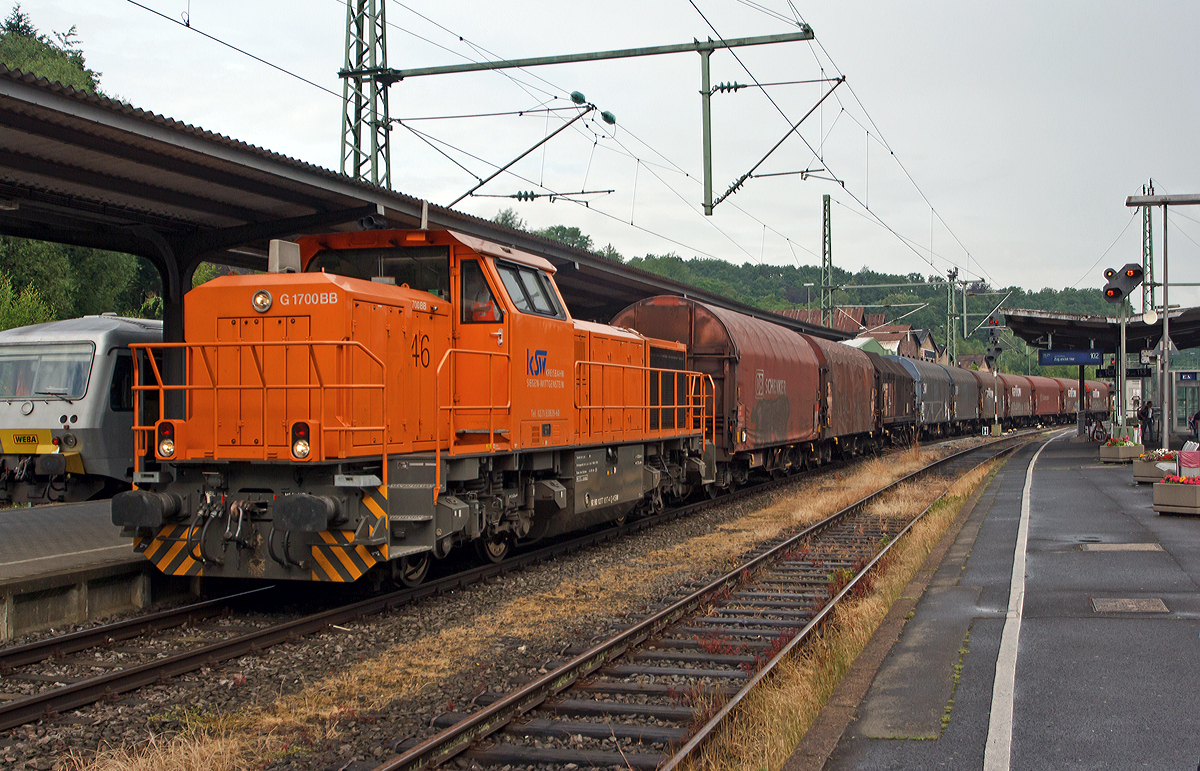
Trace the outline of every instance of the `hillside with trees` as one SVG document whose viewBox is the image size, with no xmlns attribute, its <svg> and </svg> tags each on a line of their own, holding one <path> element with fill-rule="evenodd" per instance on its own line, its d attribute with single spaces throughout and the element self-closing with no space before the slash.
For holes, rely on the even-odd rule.
<svg viewBox="0 0 1200 771">
<path fill-rule="evenodd" d="M 695 257 L 686 259 L 674 253 L 625 258 L 610 245 L 601 250 L 595 250 L 592 239 L 575 228 L 552 227 L 529 231 L 764 310 L 819 308 L 821 273 L 819 265 L 786 266 L 748 263 L 735 264 L 716 259 Z M 867 313 L 883 313 L 888 323 L 901 323 L 932 330 L 939 344 L 946 344 L 947 278 L 941 275 L 889 274 L 864 268 L 854 273 L 834 267 L 835 306 L 868 306 Z M 1020 287 L 993 287 L 983 282 L 967 286 L 968 332 L 1002 301 L 1005 307 L 1079 314 L 1108 315 L 1112 310 L 1097 288 L 1029 291 Z M 1072 377 L 1078 373 L 1074 367 L 1038 367 L 1035 352 L 1018 339 L 1005 336 L 1001 367 L 1004 371 Z M 956 324 L 958 354 L 978 354 L 984 352 L 986 333 L 981 330 L 963 341 L 961 317 Z M 494 222 L 525 230 L 523 221 L 512 208 L 500 211 Z M 955 312 L 962 313 L 962 294 L 955 290 Z"/>
</svg>

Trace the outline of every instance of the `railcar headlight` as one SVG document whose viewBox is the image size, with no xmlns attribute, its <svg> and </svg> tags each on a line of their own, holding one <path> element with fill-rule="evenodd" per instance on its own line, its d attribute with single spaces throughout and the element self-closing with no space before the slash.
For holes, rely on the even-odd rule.
<svg viewBox="0 0 1200 771">
<path fill-rule="evenodd" d="M 158 449 L 159 455 L 163 457 L 172 457 L 175 451 L 175 444 L 173 438 L 164 438 L 159 441 Z"/>
<path fill-rule="evenodd" d="M 77 440 L 72 433 L 65 433 L 62 437 L 62 441 L 65 446 L 69 448 L 76 446 Z"/>
<path fill-rule="evenodd" d="M 299 439 L 294 442 L 292 449 L 293 455 L 297 458 L 302 459 L 307 458 L 310 452 L 310 445 L 308 441 L 303 439 Z"/>
<path fill-rule="evenodd" d="M 262 313 L 267 311 L 271 308 L 273 301 L 272 295 L 267 290 L 259 290 L 252 296 L 252 307 L 258 312 Z"/>
</svg>

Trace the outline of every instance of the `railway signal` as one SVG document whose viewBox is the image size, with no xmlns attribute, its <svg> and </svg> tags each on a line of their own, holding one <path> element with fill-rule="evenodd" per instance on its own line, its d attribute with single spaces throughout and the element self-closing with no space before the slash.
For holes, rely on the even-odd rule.
<svg viewBox="0 0 1200 771">
<path fill-rule="evenodd" d="M 1118 272 L 1110 268 L 1105 270 L 1103 274 L 1107 282 L 1104 288 L 1103 293 L 1106 300 L 1111 303 L 1121 302 L 1128 298 L 1136 287 L 1143 282 L 1143 270 L 1140 264 L 1128 263 Z"/>
</svg>

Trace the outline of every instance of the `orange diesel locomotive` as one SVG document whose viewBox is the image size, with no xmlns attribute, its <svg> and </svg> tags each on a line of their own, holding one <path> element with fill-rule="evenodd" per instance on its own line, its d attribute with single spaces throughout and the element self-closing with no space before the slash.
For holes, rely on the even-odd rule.
<svg viewBox="0 0 1200 771">
<path fill-rule="evenodd" d="M 535 539 L 650 510 L 714 480 L 712 378 L 684 369 L 684 345 L 570 317 L 553 281 L 551 263 L 529 253 L 449 231 L 368 230 L 272 243 L 274 273 L 216 278 L 189 292 L 185 310 L 186 343 L 134 346 L 147 378 L 137 384 L 139 455 L 151 459 L 135 473 L 136 489 L 114 496 L 111 517 L 141 552 L 167 574 L 352 582 L 379 564 L 410 585 L 423 579 L 431 560 L 469 543 L 488 559 L 501 560 L 516 539 Z"/>
</svg>

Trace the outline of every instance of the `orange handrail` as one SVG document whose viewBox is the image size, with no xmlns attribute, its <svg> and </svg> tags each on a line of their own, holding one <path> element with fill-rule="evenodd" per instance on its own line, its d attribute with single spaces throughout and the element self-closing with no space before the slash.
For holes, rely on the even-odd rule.
<svg viewBox="0 0 1200 771">
<path fill-rule="evenodd" d="M 511 392 L 508 402 L 503 405 L 494 404 L 494 393 L 495 381 L 491 376 L 491 357 L 499 357 L 506 360 L 511 358 L 509 353 L 450 348 L 446 351 L 435 370 L 435 398 L 440 399 L 443 368 L 455 359 L 454 354 L 468 354 L 488 357 L 488 404 L 474 405 L 439 405 L 438 410 L 448 412 L 449 432 L 447 454 L 454 455 L 454 412 L 460 410 L 488 410 L 488 437 L 487 452 L 495 452 L 494 438 L 496 431 L 494 419 L 497 410 L 511 410 Z M 435 421 L 435 485 L 433 493 L 433 500 L 436 505 L 440 491 L 441 477 L 441 422 L 440 418 Z"/>
<path fill-rule="evenodd" d="M 576 365 L 574 407 L 577 411 L 610 410 L 642 410 L 644 419 L 641 431 L 646 436 L 675 435 L 694 432 L 695 424 L 699 420 L 702 440 L 712 443 L 715 432 L 711 402 L 715 392 L 715 383 L 710 375 L 693 371 L 649 367 L 638 365 L 591 361 L 577 361 Z M 630 370 L 645 373 L 643 394 L 644 404 L 640 406 L 632 406 L 626 403 L 612 404 L 595 402 L 595 387 L 588 387 L 589 404 L 580 404 L 580 393 L 582 386 L 581 368 L 586 367 L 590 368 Z M 684 375 L 687 379 L 687 399 L 685 403 L 650 405 L 649 392 L 650 377 L 653 373 L 659 375 L 661 384 L 661 375 Z M 681 422 L 675 420 L 675 429 L 663 429 L 663 416 L 681 409 L 686 410 L 693 430 L 685 430 Z M 651 411 L 659 411 L 659 429 L 649 429 Z M 593 377 L 589 382 L 594 384 L 597 380 Z"/>
<path fill-rule="evenodd" d="M 359 341 L 231 341 L 195 343 L 139 343 L 130 345 L 134 355 L 135 434 L 139 439 L 139 448 L 153 447 L 154 425 L 143 426 L 142 392 L 158 392 L 158 420 L 165 419 L 166 392 L 212 391 L 215 411 L 217 393 L 221 391 L 238 391 L 257 390 L 261 391 L 260 412 L 264 421 L 263 432 L 265 436 L 266 394 L 267 390 L 316 390 L 319 395 L 319 411 L 322 432 L 336 433 L 341 457 L 345 456 L 346 434 L 377 431 L 382 435 L 379 445 L 382 462 L 381 482 L 387 485 L 387 432 L 386 363 Z M 358 390 L 378 390 L 380 394 L 381 425 L 351 426 L 324 426 L 327 390 L 351 391 Z M 319 346 L 332 346 L 337 349 L 357 348 L 380 369 L 379 383 L 327 383 L 317 364 L 315 349 Z M 306 347 L 316 383 L 291 383 L 267 384 L 259 347 Z M 249 348 L 258 378 L 258 383 L 220 384 L 207 350 L 218 348 Z M 152 352 L 164 349 L 185 349 L 197 352 L 210 381 L 206 386 L 190 382 L 195 355 L 184 356 L 184 384 L 167 384 Z M 145 385 L 141 383 L 141 356 L 144 351 L 156 383 Z M 218 445 L 217 422 L 214 412 L 212 424 L 214 452 Z M 185 420 L 192 420 L 190 398 L 186 403 Z M 135 458 L 135 471 L 141 471 L 141 452 Z M 262 444 L 263 460 L 267 459 L 268 445 Z M 321 441 L 321 458 L 325 458 L 325 442 Z"/>
</svg>

